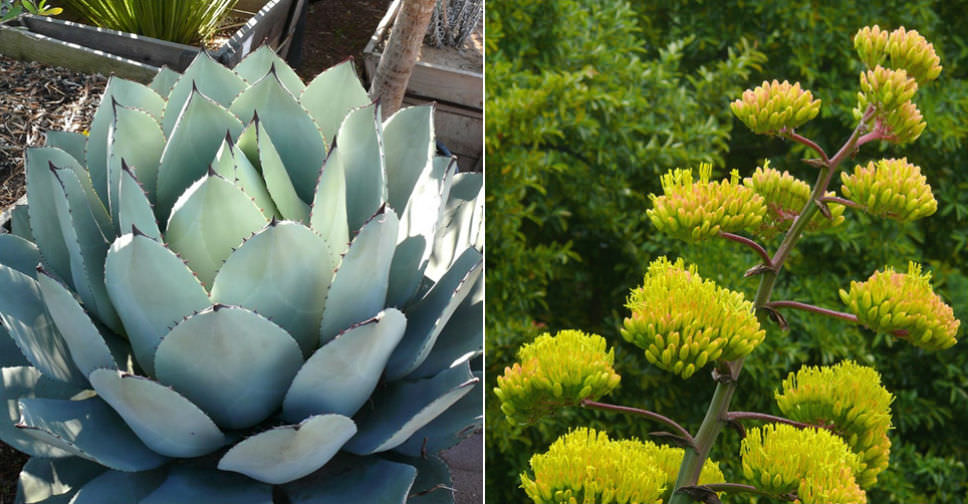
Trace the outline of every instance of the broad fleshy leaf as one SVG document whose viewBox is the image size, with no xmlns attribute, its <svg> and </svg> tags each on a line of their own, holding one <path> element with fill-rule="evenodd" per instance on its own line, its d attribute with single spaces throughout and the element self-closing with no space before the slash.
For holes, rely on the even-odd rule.
<svg viewBox="0 0 968 504">
<path fill-rule="evenodd" d="M 182 75 L 166 66 L 162 66 L 160 70 L 147 86 L 157 93 L 165 100 L 168 100 L 172 88 L 177 81 Z"/>
<path fill-rule="evenodd" d="M 70 504 L 128 504 L 135 503 L 158 488 L 167 476 L 167 469 L 152 470 L 133 473 L 116 471 L 106 471 L 83 485 L 71 500 Z"/>
<path fill-rule="evenodd" d="M 14 427 L 21 418 L 19 400 L 37 397 L 45 397 L 55 399 L 68 399 L 81 391 L 78 387 L 48 378 L 35 368 L 23 365 L 0 368 L 0 440 L 21 452 L 36 457 L 58 458 L 71 456 L 71 454 L 57 447 L 41 441 Z"/>
<path fill-rule="evenodd" d="M 88 137 L 82 133 L 62 131 L 47 131 L 46 138 L 45 146 L 58 148 L 66 152 L 79 161 L 84 160 Z"/>
<path fill-rule="evenodd" d="M 387 181 L 386 170 L 381 143 L 382 127 L 380 123 L 380 106 L 375 103 L 352 111 L 346 116 L 337 134 L 338 158 L 346 177 L 346 194 L 348 226 L 350 230 L 357 230 L 381 208 L 387 197 Z M 335 161 L 327 159 L 327 164 Z"/>
<path fill-rule="evenodd" d="M 38 285 L 49 313 L 60 331 L 74 362 L 85 377 L 92 371 L 99 368 L 117 368 L 117 364 L 103 336 L 87 314 L 68 289 L 57 280 L 44 272 L 38 275 Z"/>
<path fill-rule="evenodd" d="M 15 235 L 5 233 L 0 235 L 0 263 L 29 276 L 35 277 L 36 269 L 40 261 L 40 252 L 35 244 L 25 239 Z"/>
<path fill-rule="evenodd" d="M 323 167 L 317 186 L 311 210 L 310 223 L 311 227 L 332 245 L 337 253 L 345 252 L 350 240 L 347 216 L 345 171 L 342 164 L 339 160 L 339 147 L 333 147 Z"/>
<path fill-rule="evenodd" d="M 327 463 L 356 432 L 356 426 L 350 418 L 335 414 L 311 416 L 297 425 L 284 426 L 269 430 L 248 438 L 232 447 L 219 461 L 218 468 L 222 470 L 239 472 L 260 481 L 272 484 L 283 484 L 309 475 Z"/>
<path fill-rule="evenodd" d="M 126 163 L 122 162 L 122 167 L 119 192 L 119 213 L 118 230 L 126 232 L 136 228 L 145 235 L 156 240 L 161 240 L 162 236 L 148 195 L 132 171 L 127 167 Z"/>
<path fill-rule="evenodd" d="M 114 223 L 119 221 L 119 189 L 121 176 L 124 164 L 135 173 L 137 179 L 152 202 L 156 199 L 158 171 L 162 154 L 166 143 L 166 139 L 157 120 L 149 114 L 139 110 L 118 106 L 115 109 L 114 120 L 109 128 L 108 145 L 108 199 Z M 123 227 L 118 229 L 124 231 Z"/>
<path fill-rule="evenodd" d="M 426 276 L 435 281 L 439 280 L 458 256 L 469 247 L 483 249 L 483 227 L 484 205 L 483 176 L 478 173 L 460 173 L 455 175 L 445 204 L 429 262 L 424 272 Z"/>
<path fill-rule="evenodd" d="M 306 87 L 302 80 L 294 70 L 267 45 L 263 45 L 246 56 L 233 70 L 249 83 L 255 83 L 271 72 L 274 73 L 287 90 L 294 96 L 300 96 Z"/>
<path fill-rule="evenodd" d="M 15 502 L 29 504 L 35 503 L 52 504 L 67 504 L 77 490 L 93 478 L 104 472 L 104 467 L 97 464 L 78 457 L 51 459 L 39 457 L 32 457 L 23 467 L 18 480 L 17 496 Z"/>
<path fill-rule="evenodd" d="M 391 308 L 364 322 L 347 330 L 317 350 L 299 371 L 286 395 L 283 405 L 283 417 L 294 422 L 313 414 L 334 413 L 351 416 L 359 410 L 374 391 L 387 360 L 402 337 L 406 326 L 406 319 L 400 311 Z"/>
<path fill-rule="evenodd" d="M 153 373 L 154 352 L 158 344 L 171 327 L 187 315 L 207 307 L 211 304 L 205 290 L 187 266 L 172 252 L 160 243 L 139 233 L 129 233 L 117 238 L 109 250 L 105 264 L 105 277 L 109 294 L 118 312 L 138 363 L 149 373 Z"/>
<path fill-rule="evenodd" d="M 426 453 L 437 453 L 450 448 L 456 445 L 475 431 L 483 427 L 483 377 L 481 371 L 473 374 L 480 380 L 468 394 L 463 397 L 448 409 L 429 423 L 415 432 L 407 441 L 396 447 L 394 451 L 413 457 L 419 457 Z"/>
<path fill-rule="evenodd" d="M 272 487 L 252 480 L 240 475 L 216 470 L 193 467 L 175 467 L 160 487 L 138 503 L 141 504 L 177 504 L 194 503 L 217 504 L 273 504 Z"/>
<path fill-rule="evenodd" d="M 475 358 L 483 353 L 484 329 L 483 324 L 484 280 L 482 275 L 477 280 L 471 291 L 462 302 L 439 335 L 430 352 L 422 364 L 415 370 L 408 375 L 413 378 L 433 376 L 445 368 L 452 367 L 465 361 Z"/>
<path fill-rule="evenodd" d="M 211 292 L 213 302 L 247 307 L 269 318 L 287 331 L 299 344 L 304 356 L 309 356 L 319 343 L 319 329 L 325 301 L 338 259 L 325 241 L 306 227 L 298 223 L 285 221 L 272 223 L 247 241 L 229 257 L 216 276 Z"/>
<path fill-rule="evenodd" d="M 211 100 L 227 108 L 235 97 L 245 89 L 246 84 L 239 75 L 220 64 L 203 50 L 186 69 L 173 85 L 167 98 L 162 126 L 166 136 L 171 134 L 185 104 L 193 93 L 201 93 Z"/>
<path fill-rule="evenodd" d="M 155 356 L 155 371 L 159 381 L 171 386 L 201 408 L 219 425 L 227 428 L 238 429 L 249 427 L 263 420 L 277 409 L 302 363 L 302 354 L 296 341 L 280 327 L 264 317 L 244 308 L 217 305 L 189 317 L 177 325 L 162 339 Z"/>
<path fill-rule="evenodd" d="M 265 185 L 277 209 L 285 219 L 301 222 L 308 222 L 309 212 L 309 205 L 300 199 L 299 192 L 294 184 L 295 180 L 290 175 L 272 140 L 260 121 L 254 119 L 253 123 L 256 128 L 256 135 L 259 160 Z"/>
<path fill-rule="evenodd" d="M 292 504 L 338 503 L 397 504 L 405 504 L 416 475 L 416 469 L 412 466 L 375 457 L 363 458 L 346 456 L 311 475 L 286 486 L 285 491 Z"/>
<path fill-rule="evenodd" d="M 300 97 L 301 103 L 312 116 L 319 126 L 325 141 L 330 144 L 335 139 L 337 131 L 345 116 L 353 109 L 367 105 L 370 100 L 357 75 L 352 60 L 349 59 L 324 71 L 315 77 L 305 90 Z"/>
<path fill-rule="evenodd" d="M 118 413 L 144 444 L 159 454 L 171 457 L 195 457 L 207 454 L 223 446 L 227 439 L 209 417 L 187 399 L 173 390 L 147 378 L 123 373 L 116 370 L 100 369 L 89 374 L 89 381 L 100 397 Z"/>
</svg>

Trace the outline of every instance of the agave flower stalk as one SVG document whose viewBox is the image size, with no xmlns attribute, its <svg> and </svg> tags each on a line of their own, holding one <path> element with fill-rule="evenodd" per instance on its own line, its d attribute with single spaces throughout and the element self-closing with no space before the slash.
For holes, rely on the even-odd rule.
<svg viewBox="0 0 968 504">
<path fill-rule="evenodd" d="M 373 497 L 403 503 L 411 493 L 449 485 L 448 469 L 435 454 L 459 441 L 481 418 L 478 365 L 482 342 L 481 176 L 456 173 L 454 160 L 436 155 L 431 106 L 407 108 L 382 122 L 379 104 L 370 102 L 349 61 L 324 72 L 307 85 L 265 46 L 230 70 L 201 53 L 182 75 L 164 69 L 149 86 L 111 78 L 88 135 L 50 132 L 45 146 L 26 151 L 28 207 L 17 209 L 13 234 L 0 235 L 0 399 L 8 407 L 0 422 L 0 439 L 32 456 L 21 474 L 21 498 L 29 502 L 106 502 L 270 502 L 280 492 L 292 502 L 345 501 L 364 487 Z"/>
</svg>

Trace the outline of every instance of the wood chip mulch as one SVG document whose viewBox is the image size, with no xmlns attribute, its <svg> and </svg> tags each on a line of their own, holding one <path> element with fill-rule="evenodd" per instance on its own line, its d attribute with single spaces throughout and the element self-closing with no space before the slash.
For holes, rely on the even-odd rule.
<svg viewBox="0 0 968 504">
<path fill-rule="evenodd" d="M 23 162 L 25 147 L 43 145 L 46 131 L 55 130 L 79 132 L 84 131 L 89 125 L 107 80 L 104 76 L 85 74 L 31 62 L 22 62 L 0 56 L 0 208 L 5 208 L 25 193 Z"/>
</svg>

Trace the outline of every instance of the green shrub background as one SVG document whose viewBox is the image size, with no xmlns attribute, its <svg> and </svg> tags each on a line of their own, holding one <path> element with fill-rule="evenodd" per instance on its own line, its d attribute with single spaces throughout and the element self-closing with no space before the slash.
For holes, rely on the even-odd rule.
<svg viewBox="0 0 968 504">
<path fill-rule="evenodd" d="M 486 492 L 488 504 L 527 502 L 517 478 L 532 453 L 541 451 L 572 426 L 585 425 L 607 430 L 612 437 L 644 436 L 661 426 L 612 414 L 572 409 L 524 429 L 507 424 L 491 391 L 499 374 L 514 361 L 516 349 L 542 332 L 573 328 L 602 334 L 616 350 L 616 368 L 622 376 L 622 387 L 606 401 L 651 409 L 671 416 L 693 431 L 698 427 L 713 389 L 705 371 L 685 381 L 651 367 L 637 348 L 622 341 L 618 333 L 628 291 L 640 283 L 649 260 L 659 255 L 682 256 L 720 284 L 752 294 L 758 281 L 741 277 L 757 258 L 739 245 L 723 242 L 691 247 L 658 234 L 647 220 L 648 194 L 659 191 L 659 173 L 711 161 L 720 176 L 735 168 L 748 176 L 764 159 L 812 183 L 814 170 L 798 160 L 812 154 L 777 139 L 753 135 L 731 116 L 727 103 L 763 80 L 796 80 L 824 101 L 820 117 L 798 130 L 832 152 L 850 135 L 860 69 L 852 44 L 853 34 L 864 25 L 916 29 L 933 43 L 945 67 L 939 79 L 918 92 L 917 103 L 929 125 L 919 140 L 907 146 L 868 144 L 854 161 L 903 156 L 923 168 L 940 206 L 933 217 L 907 225 L 880 221 L 848 209 L 848 222 L 835 234 L 807 236 L 790 260 L 773 296 L 842 309 L 836 291 L 886 265 L 905 268 L 908 260 L 922 261 L 933 274 L 936 291 L 954 308 L 956 316 L 968 325 L 968 158 L 968 39 L 958 33 L 968 10 L 967 2 L 803 2 L 755 0 L 626 3 L 600 0 L 533 2 L 489 0 L 486 7 L 486 213 L 487 320 Z M 830 364 L 849 358 L 878 369 L 894 396 L 891 464 L 868 495 L 870 503 L 952 503 L 968 501 L 968 355 L 964 341 L 945 351 L 930 353 L 841 321 L 798 312 L 788 314 L 789 331 L 768 327 L 768 339 L 748 358 L 732 409 L 778 413 L 772 395 L 787 374 L 805 364 Z M 738 435 L 725 432 L 713 453 L 732 481 L 737 481 Z"/>
</svg>

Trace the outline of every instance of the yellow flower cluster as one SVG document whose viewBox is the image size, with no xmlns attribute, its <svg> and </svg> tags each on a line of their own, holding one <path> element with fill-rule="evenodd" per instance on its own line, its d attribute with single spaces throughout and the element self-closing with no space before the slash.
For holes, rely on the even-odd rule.
<svg viewBox="0 0 968 504">
<path fill-rule="evenodd" d="M 598 399 L 618 386 L 620 377 L 613 368 L 614 350 L 606 350 L 606 342 L 601 336 L 574 330 L 562 330 L 554 336 L 547 333 L 540 335 L 532 343 L 526 344 L 519 350 L 518 362 L 506 368 L 503 375 L 497 378 L 498 386 L 493 390 L 502 404 L 501 408 L 510 423 L 529 423 L 562 407 L 575 405 L 585 398 Z"/>
<path fill-rule="evenodd" d="M 791 85 L 788 81 L 779 82 L 775 80 L 771 82 L 764 81 L 761 86 L 743 92 L 742 97 L 731 103 L 731 110 L 752 132 L 759 134 L 777 134 L 783 130 L 793 130 L 815 117 L 819 112 L 822 100 L 814 99 L 810 91 L 801 89 L 799 82 Z"/>
<path fill-rule="evenodd" d="M 868 213 L 902 222 L 908 222 L 932 215 L 937 209 L 937 202 L 934 197 L 930 186 L 918 166 L 908 162 L 906 158 L 899 159 L 885 159 L 869 162 L 866 166 L 856 165 L 853 174 L 841 173 L 842 189 L 845 196 L 863 206 Z"/>
<path fill-rule="evenodd" d="M 545 453 L 532 456 L 530 464 L 533 477 L 526 472 L 520 475 L 522 486 L 529 497 L 537 504 L 659 504 L 666 499 L 676 478 L 684 453 L 682 449 L 655 445 L 649 441 L 629 440 L 610 440 L 606 433 L 586 428 L 578 428 L 556 440 Z M 699 479 L 699 484 L 720 483 L 726 481 L 716 462 L 706 461 Z"/>
<path fill-rule="evenodd" d="M 784 424 L 770 424 L 750 429 L 741 443 L 740 449 L 744 477 L 755 486 L 774 495 L 780 495 L 797 492 L 803 504 L 828 504 L 833 502 L 866 503 L 866 496 L 857 484 L 854 476 L 859 466 L 858 458 L 848 447 L 841 438 L 823 429 L 802 429 Z M 849 500 L 823 500 L 830 494 L 854 496 Z"/>
<path fill-rule="evenodd" d="M 761 329 L 752 304 L 740 293 L 719 287 L 714 282 L 701 279 L 694 266 L 686 268 L 681 258 L 672 264 L 663 256 L 651 263 L 642 285 L 632 291 L 626 305 L 632 313 L 625 321 L 621 332 L 624 339 L 644 349 L 646 358 L 657 367 L 687 378 L 708 363 L 719 360 L 728 361 L 747 356 L 765 337 L 765 331 Z"/>
<path fill-rule="evenodd" d="M 716 236 L 719 231 L 734 232 L 758 227 L 767 211 L 763 199 L 741 184 L 738 173 L 734 169 L 729 180 L 710 182 L 712 165 L 702 164 L 699 169 L 699 179 L 694 181 L 692 170 L 676 169 L 663 175 L 661 180 L 663 196 L 650 195 L 654 207 L 646 212 L 659 231 L 687 241 L 696 241 Z"/>
<path fill-rule="evenodd" d="M 903 144 L 916 140 L 927 126 L 921 113 L 911 99 L 917 89 L 916 79 L 909 77 L 903 69 L 889 70 L 879 66 L 861 74 L 861 90 L 858 94 L 858 105 L 854 112 L 855 117 L 859 118 L 870 104 L 875 107 L 874 118 L 888 135 L 886 139 L 894 143 Z"/>
<path fill-rule="evenodd" d="M 794 177 L 786 171 L 781 172 L 770 167 L 768 159 L 762 167 L 758 167 L 752 175 L 744 179 L 743 184 L 764 198 L 768 211 L 758 232 L 765 237 L 770 238 L 787 231 L 810 197 L 811 192 L 809 184 Z M 844 206 L 839 204 L 830 204 L 831 218 L 813 218 L 806 229 L 812 232 L 827 230 L 838 226 L 844 222 Z"/>
<path fill-rule="evenodd" d="M 884 271 L 875 272 L 866 282 L 851 281 L 849 292 L 842 289 L 838 293 L 850 312 L 857 316 L 860 323 L 876 331 L 893 333 L 907 340 L 914 345 L 927 350 L 937 350 L 949 348 L 957 342 L 956 337 L 960 323 L 954 316 L 953 311 L 931 288 L 929 273 L 921 274 L 921 265 L 911 262 L 906 273 L 898 273 L 889 267 Z"/>
<path fill-rule="evenodd" d="M 775 394 L 778 405 L 785 416 L 795 421 L 829 426 L 842 436 L 850 448 L 859 458 L 859 471 L 855 474 L 861 487 L 868 488 L 876 483 L 877 477 L 888 465 L 890 441 L 886 434 L 891 427 L 891 404 L 893 397 L 881 384 L 880 374 L 872 368 L 859 365 L 851 361 L 845 361 L 833 366 L 806 366 L 788 376 L 782 384 L 783 391 Z"/>
<path fill-rule="evenodd" d="M 908 31 L 902 26 L 889 34 L 875 25 L 871 27 L 865 27 L 858 31 L 854 38 L 854 44 L 860 58 L 869 69 L 885 63 L 889 56 L 891 68 L 904 69 L 921 84 L 934 80 L 938 77 L 942 69 L 939 58 L 931 44 L 915 30 Z"/>
</svg>

